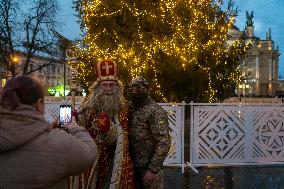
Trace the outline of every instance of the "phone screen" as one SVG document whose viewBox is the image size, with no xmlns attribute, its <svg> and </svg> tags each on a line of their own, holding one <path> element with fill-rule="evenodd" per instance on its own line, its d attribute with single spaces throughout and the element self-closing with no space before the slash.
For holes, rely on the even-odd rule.
<svg viewBox="0 0 284 189">
<path fill-rule="evenodd" d="M 71 123 L 72 119 L 72 106 L 70 105 L 60 105 L 60 109 L 59 113 L 60 111 L 59 122 L 62 127 L 64 124 L 68 124 Z"/>
</svg>

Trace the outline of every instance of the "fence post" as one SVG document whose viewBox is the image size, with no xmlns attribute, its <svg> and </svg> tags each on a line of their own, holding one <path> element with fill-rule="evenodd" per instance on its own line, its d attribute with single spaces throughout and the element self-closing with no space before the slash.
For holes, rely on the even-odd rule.
<svg viewBox="0 0 284 189">
<path fill-rule="evenodd" d="M 232 172 L 232 167 L 230 166 L 226 167 L 224 167 L 224 186 L 225 184 L 224 188 L 227 189 L 232 189 L 233 187 Z"/>
<path fill-rule="evenodd" d="M 181 145 L 182 151 L 181 163 L 182 165 L 182 173 L 184 173 L 185 162 L 184 155 L 185 145 L 184 141 L 185 129 L 185 105 L 186 105 L 185 101 L 182 101 L 182 105 L 180 106 L 182 106 L 181 115 L 182 113 L 181 118 L 182 129 L 181 132 L 182 132 L 181 135 L 182 139 L 180 140 L 182 140 L 181 143 L 182 147 Z"/>
</svg>

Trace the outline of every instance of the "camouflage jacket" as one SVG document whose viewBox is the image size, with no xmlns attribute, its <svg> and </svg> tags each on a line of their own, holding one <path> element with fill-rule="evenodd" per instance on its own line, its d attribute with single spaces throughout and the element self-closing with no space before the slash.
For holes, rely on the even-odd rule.
<svg viewBox="0 0 284 189">
<path fill-rule="evenodd" d="M 145 104 L 137 108 L 131 107 L 130 106 L 129 129 L 130 153 L 135 167 L 144 167 L 154 172 L 157 172 L 162 169 L 164 161 L 168 153 L 170 148 L 171 142 L 169 131 L 169 126 L 168 119 L 166 111 L 150 98 L 149 98 Z"/>
</svg>

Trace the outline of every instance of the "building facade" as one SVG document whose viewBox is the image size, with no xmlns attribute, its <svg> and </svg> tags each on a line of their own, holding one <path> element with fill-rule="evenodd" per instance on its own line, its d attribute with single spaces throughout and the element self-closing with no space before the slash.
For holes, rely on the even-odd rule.
<svg viewBox="0 0 284 189">
<path fill-rule="evenodd" d="M 64 96 L 64 87 L 66 91 L 66 96 L 69 91 L 70 79 L 71 81 L 70 66 L 67 64 L 65 64 L 65 61 L 61 61 L 55 58 L 50 58 L 38 55 L 34 55 L 31 59 L 28 69 L 29 74 L 33 77 L 38 79 L 43 85 L 47 89 L 49 89 L 49 93 Z M 26 57 L 24 53 L 18 52 L 14 55 L 16 58 L 16 62 L 13 63 L 16 67 L 16 75 L 23 75 L 23 65 L 26 61 Z M 0 87 L 3 87 L 8 79 L 12 76 L 3 66 L 0 69 L 1 78 Z"/>
<path fill-rule="evenodd" d="M 250 48 L 246 57 L 242 62 L 241 66 L 242 72 L 243 82 L 238 85 L 236 92 L 238 96 L 246 96 L 269 97 L 273 97 L 277 95 L 277 91 L 279 91 L 281 86 L 278 77 L 278 73 L 279 57 L 280 55 L 278 47 L 275 47 L 274 41 L 272 40 L 271 33 L 271 28 L 266 34 L 266 39 L 261 39 L 255 36 L 254 32 L 254 28 L 252 18 L 247 14 L 247 18 L 246 27 L 244 31 L 240 31 L 237 27 L 232 28 L 229 33 L 229 37 L 228 44 L 233 43 L 234 40 L 238 39 L 242 36 L 247 43 L 252 43 L 252 47 Z"/>
</svg>

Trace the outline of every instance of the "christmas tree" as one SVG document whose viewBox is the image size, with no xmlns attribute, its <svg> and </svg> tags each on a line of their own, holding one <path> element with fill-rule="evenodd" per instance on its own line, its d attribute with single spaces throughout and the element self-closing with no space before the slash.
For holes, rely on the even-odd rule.
<svg viewBox="0 0 284 189">
<path fill-rule="evenodd" d="M 133 77 L 141 75 L 149 81 L 151 95 L 159 102 L 166 101 L 178 102 L 182 101 L 207 102 L 221 101 L 234 93 L 234 87 L 240 80 L 240 72 L 239 65 L 248 47 L 240 40 L 236 40 L 233 45 L 228 45 L 226 41 L 229 29 L 233 27 L 236 11 L 231 0 L 228 4 L 228 8 L 224 11 L 220 10 L 222 3 L 208 0 L 91 0 L 76 1 L 75 4 L 81 20 L 82 27 L 86 32 L 82 44 L 80 60 L 78 67 L 81 81 L 88 87 L 95 79 L 95 64 L 102 59 L 113 59 L 119 64 L 120 78 L 126 85 Z"/>
</svg>

